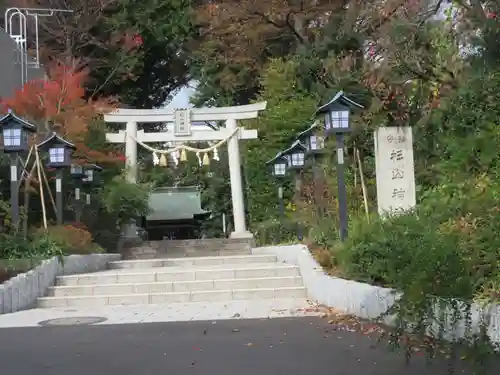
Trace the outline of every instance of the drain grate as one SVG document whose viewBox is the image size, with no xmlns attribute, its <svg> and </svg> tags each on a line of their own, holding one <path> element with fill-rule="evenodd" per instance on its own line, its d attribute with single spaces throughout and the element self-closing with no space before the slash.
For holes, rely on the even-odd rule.
<svg viewBox="0 0 500 375">
<path fill-rule="evenodd" d="M 68 318 L 59 318 L 47 320 L 37 323 L 41 326 L 61 326 L 82 325 L 89 325 L 103 322 L 108 319 L 104 317 L 70 317 Z"/>
</svg>

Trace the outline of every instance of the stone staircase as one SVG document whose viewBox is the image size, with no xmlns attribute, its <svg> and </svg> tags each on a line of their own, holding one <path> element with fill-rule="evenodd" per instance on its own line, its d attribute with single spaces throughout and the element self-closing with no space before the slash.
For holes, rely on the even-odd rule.
<svg viewBox="0 0 500 375">
<path fill-rule="evenodd" d="M 132 259 L 172 258 L 185 257 L 201 257 L 225 255 L 240 255 L 251 254 L 251 249 L 253 244 L 253 240 L 243 239 L 214 238 L 216 239 L 168 240 L 156 241 L 146 241 L 139 245 L 123 249 L 121 251 L 123 258 L 127 260 Z"/>
<path fill-rule="evenodd" d="M 278 262 L 274 255 L 246 255 L 225 255 L 197 257 L 191 256 L 166 258 L 134 259 L 110 262 L 107 270 L 93 273 L 57 277 L 55 287 L 49 288 L 47 296 L 38 299 L 38 308 L 89 308 L 112 305 L 135 305 L 225 301 L 275 299 L 306 299 L 306 293 L 298 267 Z"/>
</svg>

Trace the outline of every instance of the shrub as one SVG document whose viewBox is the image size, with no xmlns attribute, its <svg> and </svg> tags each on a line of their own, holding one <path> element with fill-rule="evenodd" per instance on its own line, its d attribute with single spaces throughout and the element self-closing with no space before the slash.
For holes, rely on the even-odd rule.
<svg viewBox="0 0 500 375">
<path fill-rule="evenodd" d="M 39 260 L 61 255 L 62 251 L 60 246 L 49 238 L 42 236 L 34 240 L 30 238 L 25 238 L 18 234 L 2 234 L 0 237 L 0 259 L 7 260 L 26 260 L 31 259 L 35 263 Z"/>
<path fill-rule="evenodd" d="M 480 289 L 483 283 L 497 275 L 500 264 L 500 239 L 497 234 L 500 230 L 500 206 L 498 198 L 500 190 L 500 185 L 483 178 L 464 183 L 443 185 L 427 193 L 415 211 L 402 215 L 389 217 L 385 219 L 372 218 L 370 224 L 363 220 L 354 223 L 348 240 L 341 248 L 338 255 L 342 265 L 348 274 L 357 279 L 367 282 L 388 285 L 401 289 L 409 288 L 412 283 L 418 283 L 422 292 L 460 297 L 472 297 L 472 293 Z M 464 289 L 458 288 L 458 284 L 463 283 L 466 278 L 468 286 Z M 434 281 L 441 276 L 438 283 Z"/>
<path fill-rule="evenodd" d="M 253 229 L 257 245 L 261 246 L 268 245 L 293 242 L 297 242 L 298 234 L 298 224 L 290 220 L 279 221 L 272 219 L 258 224 Z"/>
<path fill-rule="evenodd" d="M 352 278 L 369 283 L 393 287 L 404 292 L 414 293 L 416 291 L 441 296 L 456 296 L 472 298 L 472 287 L 469 279 L 464 279 L 464 274 L 469 273 L 469 265 L 458 250 L 460 242 L 459 236 L 452 232 L 444 233 L 438 230 L 428 218 L 417 213 L 409 213 L 404 215 L 390 217 L 385 220 L 381 219 L 372 219 L 371 224 L 366 223 L 355 225 L 347 242 L 340 249 L 337 255 L 344 271 Z"/>
<path fill-rule="evenodd" d="M 2 234 L 0 237 L 0 259 L 16 259 L 29 258 L 32 254 L 33 249 L 29 241 L 22 236 L 18 235 Z"/>
<path fill-rule="evenodd" d="M 136 184 L 128 182 L 121 176 L 117 176 L 109 183 L 106 186 L 103 193 L 103 203 L 107 211 L 117 217 L 117 225 L 120 227 L 140 217 L 146 216 L 150 211 L 149 202 L 149 198 L 151 191 L 151 186 L 146 184 Z"/>
<path fill-rule="evenodd" d="M 63 225 L 61 226 L 55 226 L 49 227 L 46 231 L 42 228 L 35 233 L 35 239 L 39 240 L 45 238 L 61 247 L 63 250 L 64 254 L 88 254 L 93 252 L 92 250 L 94 247 L 91 234 L 85 229 L 82 227 L 78 228 L 72 225 Z"/>
<path fill-rule="evenodd" d="M 489 316 L 483 316 L 480 335 L 472 332 L 472 302 L 480 298 L 483 303 L 498 303 L 499 294 L 500 240 L 497 235 L 500 230 L 499 184 L 483 176 L 463 183 L 442 185 L 427 192 L 415 210 L 399 216 L 390 216 L 384 219 L 374 218 L 368 223 L 364 221 L 355 222 L 348 240 L 340 246 L 337 256 L 347 277 L 370 283 L 393 287 L 402 293 L 401 299 L 387 312 L 396 318 L 396 330 L 391 333 L 391 343 L 398 346 L 401 338 L 408 331 L 428 342 L 427 335 L 437 340 L 441 339 L 461 322 L 466 322 L 465 338 L 455 340 L 449 348 L 454 354 L 457 347 L 469 350 L 468 358 L 482 362 L 486 354 L 494 352 L 486 332 Z M 428 349 L 432 355 L 436 347 L 432 345 Z M 409 348 L 412 344 L 408 343 L 406 349 L 409 354 Z"/>
</svg>

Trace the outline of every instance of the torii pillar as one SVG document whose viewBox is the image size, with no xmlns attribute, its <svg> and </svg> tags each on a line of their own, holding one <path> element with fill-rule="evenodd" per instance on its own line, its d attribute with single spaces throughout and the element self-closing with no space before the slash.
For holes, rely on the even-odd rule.
<svg viewBox="0 0 500 375">
<path fill-rule="evenodd" d="M 126 131 L 105 134 L 109 143 L 125 143 L 125 153 L 127 161 L 127 177 L 128 181 L 135 183 L 137 179 L 137 140 L 144 143 L 171 142 L 217 141 L 229 138 L 227 143 L 234 226 L 234 230 L 231 234 L 230 238 L 252 238 L 253 236 L 246 228 L 244 201 L 239 144 L 239 139 L 257 139 L 257 130 L 238 129 L 237 120 L 258 118 L 259 111 L 266 109 L 266 102 L 248 105 L 217 108 L 197 108 L 185 110 L 153 109 L 149 110 L 131 109 L 119 109 L 110 114 L 104 116 L 105 122 L 118 123 L 126 123 Z M 167 130 L 160 132 L 146 132 L 137 130 L 137 123 L 159 123 L 175 123 L 175 132 L 171 126 L 167 126 Z M 191 122 L 221 121 L 225 121 L 226 127 L 215 131 L 191 128 Z M 230 137 L 235 131 L 235 135 Z"/>
</svg>

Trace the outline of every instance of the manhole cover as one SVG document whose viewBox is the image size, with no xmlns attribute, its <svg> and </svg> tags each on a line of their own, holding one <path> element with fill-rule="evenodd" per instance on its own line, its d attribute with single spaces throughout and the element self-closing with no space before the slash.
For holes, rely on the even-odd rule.
<svg viewBox="0 0 500 375">
<path fill-rule="evenodd" d="M 61 318 L 46 320 L 38 323 L 39 325 L 44 326 L 59 326 L 80 325 L 89 325 L 98 323 L 103 322 L 107 320 L 107 318 L 101 317 L 72 317 L 68 318 Z"/>
</svg>

